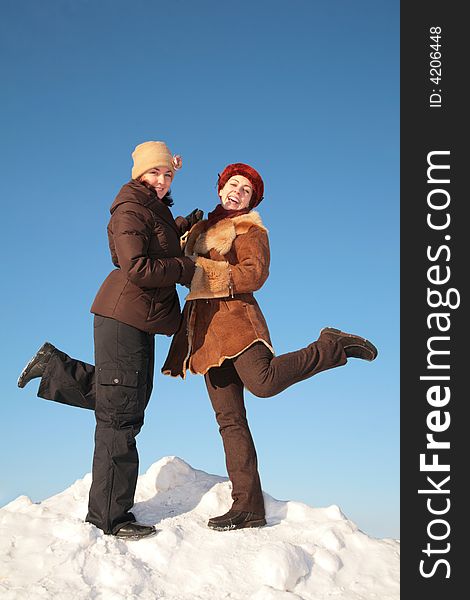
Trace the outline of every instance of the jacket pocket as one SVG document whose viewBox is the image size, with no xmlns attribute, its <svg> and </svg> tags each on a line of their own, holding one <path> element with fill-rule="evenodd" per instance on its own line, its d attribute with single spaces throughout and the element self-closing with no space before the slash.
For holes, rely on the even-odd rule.
<svg viewBox="0 0 470 600">
<path fill-rule="evenodd" d="M 171 286 L 172 287 L 157 288 L 150 302 L 150 305 L 147 317 L 147 321 L 164 321 L 167 317 L 172 315 L 176 312 L 180 313 L 179 299 L 175 287 Z"/>
</svg>

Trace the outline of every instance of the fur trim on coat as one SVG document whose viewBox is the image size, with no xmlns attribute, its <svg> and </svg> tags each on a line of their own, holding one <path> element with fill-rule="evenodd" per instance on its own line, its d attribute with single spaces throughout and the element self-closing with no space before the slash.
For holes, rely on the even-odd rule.
<svg viewBox="0 0 470 600">
<path fill-rule="evenodd" d="M 268 233 L 257 212 L 251 212 L 239 217 L 225 219 L 220 221 L 204 232 L 206 221 L 201 221 L 195 225 L 188 236 L 185 248 L 185 256 L 198 255 L 196 262 L 196 270 L 191 283 L 191 291 L 185 300 L 192 300 L 204 298 L 222 298 L 231 295 L 233 291 L 232 271 L 229 262 L 224 260 L 214 260 L 203 257 L 213 250 L 224 257 L 231 249 L 235 238 L 239 235 L 245 234 L 253 225 Z"/>
<path fill-rule="evenodd" d="M 186 256 L 197 255 L 195 274 L 191 283 L 191 290 L 187 297 L 181 326 L 173 338 L 169 353 L 161 371 L 165 374 L 184 377 L 188 368 L 192 373 L 204 374 L 211 368 L 220 365 L 226 359 L 236 357 L 256 342 L 262 342 L 274 353 L 265 319 L 253 295 L 264 283 L 268 277 L 270 256 L 267 230 L 264 226 L 258 213 L 252 211 L 242 216 L 222 220 L 206 230 L 207 221 L 201 221 L 195 224 L 186 239 L 184 250 Z"/>
</svg>

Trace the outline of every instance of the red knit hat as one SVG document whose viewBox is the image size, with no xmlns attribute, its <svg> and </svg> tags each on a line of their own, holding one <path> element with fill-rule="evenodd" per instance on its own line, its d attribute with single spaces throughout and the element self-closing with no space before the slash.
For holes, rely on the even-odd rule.
<svg viewBox="0 0 470 600">
<path fill-rule="evenodd" d="M 250 208 L 254 208 L 262 201 L 264 192 L 264 183 L 259 173 L 252 167 L 243 163 L 234 163 L 225 167 L 225 168 L 219 176 L 218 181 L 218 193 L 220 191 L 231 177 L 238 174 L 247 178 L 251 183 L 253 187 L 253 194 L 250 203 Z"/>
</svg>

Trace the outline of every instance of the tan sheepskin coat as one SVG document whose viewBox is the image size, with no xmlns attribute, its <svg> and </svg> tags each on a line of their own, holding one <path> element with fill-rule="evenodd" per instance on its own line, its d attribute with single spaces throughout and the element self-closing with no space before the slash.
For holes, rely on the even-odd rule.
<svg viewBox="0 0 470 600">
<path fill-rule="evenodd" d="M 267 232 L 257 211 L 232 218 L 223 219 L 208 229 L 207 219 L 196 223 L 187 236 L 185 244 L 185 256 L 197 255 L 196 268 L 183 312 L 182 324 L 174 337 L 162 371 L 166 375 L 185 377 L 187 369 L 194 373 L 205 374 L 211 367 L 218 366 L 227 358 L 235 357 L 259 340 L 273 351 L 266 321 L 253 295 L 265 282 L 269 273 L 270 252 Z"/>
</svg>

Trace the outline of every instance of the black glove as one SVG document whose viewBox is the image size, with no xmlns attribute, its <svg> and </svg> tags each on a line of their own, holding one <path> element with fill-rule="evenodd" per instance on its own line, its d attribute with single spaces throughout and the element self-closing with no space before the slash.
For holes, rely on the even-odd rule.
<svg viewBox="0 0 470 600">
<path fill-rule="evenodd" d="M 188 223 L 188 227 L 189 229 L 196 223 L 202 219 L 204 214 L 202 210 L 196 208 L 188 215 L 185 218 Z"/>
</svg>

